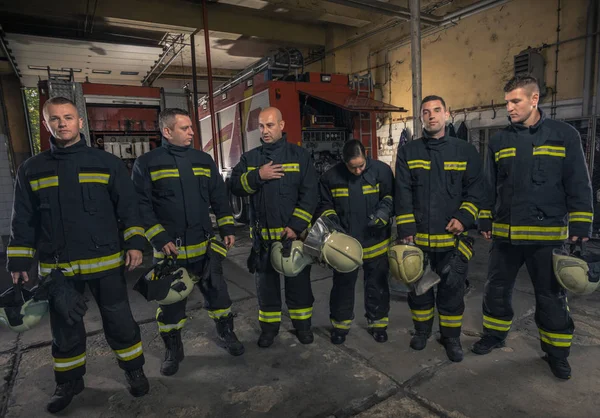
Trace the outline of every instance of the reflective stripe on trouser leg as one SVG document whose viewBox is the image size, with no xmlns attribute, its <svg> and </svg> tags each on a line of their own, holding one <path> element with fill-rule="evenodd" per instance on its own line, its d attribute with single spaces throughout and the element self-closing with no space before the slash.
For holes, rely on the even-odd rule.
<svg viewBox="0 0 600 418">
<path fill-rule="evenodd" d="M 310 278 L 311 267 L 307 266 L 297 277 L 285 277 L 285 293 L 286 303 L 293 325 L 296 330 L 308 330 L 311 328 L 312 308 L 314 301 L 314 297 L 312 293 Z"/>
<path fill-rule="evenodd" d="M 439 312 L 439 317 L 440 333 L 442 337 L 449 338 L 456 338 L 460 337 L 463 315 L 443 315 Z"/>
<path fill-rule="evenodd" d="M 141 341 L 123 349 L 113 350 L 120 364 L 121 363 L 126 363 L 134 361 L 143 355 L 142 345 Z"/>
<path fill-rule="evenodd" d="M 416 331 L 419 332 L 419 331 L 429 333 L 431 332 L 434 318 L 434 290 L 432 288 L 424 294 L 418 296 L 413 292 L 408 293 L 408 303 L 411 311 L 413 323 Z"/>
<path fill-rule="evenodd" d="M 366 261 L 363 266 L 364 274 L 364 299 L 366 316 L 369 327 L 385 329 L 387 326 L 387 320 L 389 312 L 390 300 L 390 296 L 388 279 L 389 273 L 389 262 L 386 253 L 373 259 Z"/>
<path fill-rule="evenodd" d="M 355 292 L 355 287 L 358 275 L 358 269 L 352 272 L 344 273 L 334 271 L 333 276 L 333 283 L 330 295 L 330 320 L 333 327 L 340 333 L 348 333 L 354 318 Z"/>
<path fill-rule="evenodd" d="M 367 319 L 368 327 L 368 328 L 381 329 L 386 330 L 389 323 L 389 318 L 387 317 L 383 317 L 385 318 L 371 320 L 373 319 Z"/>
<path fill-rule="evenodd" d="M 274 270 L 270 262 L 267 262 L 264 270 L 255 273 L 255 278 L 257 291 L 259 310 L 259 323 L 262 331 L 269 333 L 278 333 L 281 321 L 281 286 L 279 273 Z"/>
<path fill-rule="evenodd" d="M 53 357 L 53 362 L 56 381 L 59 383 L 64 383 L 70 380 L 73 380 L 83 376 L 86 370 L 86 352 L 73 357 L 63 358 Z"/>
<path fill-rule="evenodd" d="M 158 327 L 160 334 L 166 334 L 173 331 L 181 330 L 184 326 L 187 320 L 187 316 L 174 323 L 169 323 L 165 317 L 163 310 L 164 307 L 160 307 L 157 309 L 156 318 Z"/>
<path fill-rule="evenodd" d="M 259 310 L 258 317 L 261 328 L 263 332 L 278 332 L 280 327 L 281 319 L 281 311 L 270 312 L 268 311 Z"/>
<path fill-rule="evenodd" d="M 216 320 L 229 316 L 231 313 L 231 307 L 224 309 L 208 310 L 209 319 L 210 318 Z"/>
<path fill-rule="evenodd" d="M 331 323 L 334 329 L 339 332 L 346 334 L 348 333 L 352 325 L 353 321 L 352 319 L 338 321 L 332 318 L 330 318 Z"/>
<path fill-rule="evenodd" d="M 573 337 L 572 333 L 565 333 L 549 332 L 538 328 L 539 332 L 541 346 L 543 351 L 555 357 L 564 358 L 568 357 Z"/>
</svg>

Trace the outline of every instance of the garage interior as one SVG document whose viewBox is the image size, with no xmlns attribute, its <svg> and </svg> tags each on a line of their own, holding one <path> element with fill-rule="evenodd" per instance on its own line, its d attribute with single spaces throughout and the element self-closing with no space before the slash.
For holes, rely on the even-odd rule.
<svg viewBox="0 0 600 418">
<path fill-rule="evenodd" d="M 62 94 L 74 100 L 85 118 L 84 131 L 88 144 L 119 156 L 130 168 L 136 157 L 161 145 L 157 117 L 161 109 L 179 106 L 194 115 L 194 147 L 210 153 L 226 180 L 242 152 L 259 145 L 255 113 L 267 105 L 282 105 L 290 140 L 310 149 L 320 174 L 338 161 L 342 143 L 353 136 L 364 142 L 370 155 L 394 167 L 399 144 L 420 136 L 422 122 L 413 114 L 423 97 L 432 94 L 443 96 L 449 106 L 452 128 L 463 132 L 485 161 L 489 138 L 508 124 L 502 87 L 515 73 L 530 72 L 541 82 L 541 107 L 549 117 L 567 122 L 579 132 L 593 188 L 596 216 L 600 197 L 600 117 L 600 0 L 117 0 L 0 1 L 0 260 L 3 264 L 10 230 L 15 174 L 22 161 L 48 148 L 49 135 L 41 124 L 41 107 L 46 99 Z M 422 353 L 409 349 L 412 325 L 404 291 L 395 288 L 390 315 L 389 343 L 376 345 L 365 330 L 361 285 L 357 287 L 356 326 L 343 347 L 329 343 L 329 297 L 332 270 L 313 268 L 315 345 L 300 346 L 291 333 L 281 332 L 281 341 L 268 351 L 257 348 L 256 293 L 254 278 L 245 268 L 250 245 L 245 202 L 232 197 L 238 240 L 223 266 L 238 320 L 236 331 L 247 347 L 246 355 L 232 359 L 217 346 L 199 291 L 192 293 L 184 336 L 187 353 L 182 373 L 168 379 L 158 373 L 163 347 L 154 322 L 155 306 L 130 291 L 131 305 L 142 332 L 151 397 L 131 399 L 102 334 L 102 320 L 94 305 L 87 314 L 88 354 L 87 387 L 64 416 L 113 417 L 151 416 L 206 417 L 505 417 L 592 417 L 600 407 L 600 304 L 599 294 L 568 297 L 576 327 L 571 354 L 574 378 L 566 383 L 554 381 L 542 359 L 534 316 L 534 295 L 526 270 L 521 271 L 513 297 L 515 320 L 507 346 L 487 356 L 466 355 L 463 363 L 450 364 L 441 345 L 431 342 Z M 50 325 L 47 317 L 43 325 L 22 335 L 0 328 L 0 417 L 45 416 L 44 403 L 53 390 Z M 477 237 L 475 259 L 471 262 L 462 339 L 464 348 L 476 341 L 481 331 L 481 306 L 490 242 Z M 142 268 L 127 275 L 129 287 L 152 262 L 150 250 Z M 1 269 L 0 290 L 10 287 L 10 275 Z M 594 217 L 594 237 L 600 237 L 600 216 Z"/>
</svg>

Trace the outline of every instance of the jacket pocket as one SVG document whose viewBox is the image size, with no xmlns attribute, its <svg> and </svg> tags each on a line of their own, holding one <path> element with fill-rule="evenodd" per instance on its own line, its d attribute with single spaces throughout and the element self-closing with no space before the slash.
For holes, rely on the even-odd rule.
<svg viewBox="0 0 600 418">
<path fill-rule="evenodd" d="M 446 171 L 446 186 L 448 194 L 453 198 L 461 194 L 462 192 L 462 177 L 463 173 L 459 171 Z"/>
</svg>

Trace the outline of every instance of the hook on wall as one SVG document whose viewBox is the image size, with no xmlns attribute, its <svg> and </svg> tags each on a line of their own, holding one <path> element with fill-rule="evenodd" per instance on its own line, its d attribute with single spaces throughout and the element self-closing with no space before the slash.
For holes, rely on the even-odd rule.
<svg viewBox="0 0 600 418">
<path fill-rule="evenodd" d="M 449 108 L 449 113 L 452 120 L 451 121 L 452 124 L 454 124 L 455 118 L 455 112 L 454 114 L 451 110 L 451 108 Z"/>
<path fill-rule="evenodd" d="M 466 122 L 467 120 L 467 112 L 466 108 L 463 110 L 464 116 L 463 122 Z"/>
<path fill-rule="evenodd" d="M 497 114 L 496 108 L 495 107 L 494 102 L 492 99 L 491 104 L 493 113 L 493 117 L 491 118 L 492 120 L 496 118 Z"/>
</svg>

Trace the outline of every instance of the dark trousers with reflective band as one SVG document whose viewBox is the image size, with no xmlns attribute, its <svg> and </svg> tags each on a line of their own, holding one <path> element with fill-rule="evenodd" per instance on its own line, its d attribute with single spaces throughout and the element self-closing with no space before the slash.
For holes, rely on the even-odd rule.
<svg viewBox="0 0 600 418">
<path fill-rule="evenodd" d="M 390 303 L 390 296 L 388 279 L 389 269 L 387 254 L 365 262 L 363 266 L 364 276 L 364 300 L 366 316 L 369 327 L 383 329 L 387 328 L 389 321 L 388 315 Z M 330 319 L 333 327 L 342 333 L 348 333 L 354 317 L 355 293 L 355 287 L 359 272 L 358 269 L 349 273 L 340 273 L 335 271 L 333 277 L 333 285 L 330 296 Z"/>
<path fill-rule="evenodd" d="M 508 242 L 494 241 L 490 252 L 488 278 L 485 286 L 483 306 L 483 332 L 505 340 L 511 326 L 514 313 L 512 306 L 512 294 L 517 274 L 522 265 L 525 264 L 533 284 L 536 301 L 535 319 L 539 330 L 542 350 L 547 353 L 559 358 L 565 358 L 569 355 L 574 325 L 569 313 L 565 291 L 554 277 L 552 261 L 552 251 L 561 246 L 553 245 L 514 245 Z"/>
<path fill-rule="evenodd" d="M 218 319 L 230 315 L 232 302 L 229 295 L 226 281 L 223 279 L 218 281 L 216 288 L 211 285 L 199 286 L 205 300 L 205 307 L 208 311 L 209 317 L 213 319 Z M 183 300 L 170 305 L 162 305 L 157 310 L 156 318 L 158 325 L 161 334 L 176 330 L 181 330 L 187 320 L 186 311 L 187 298 Z M 201 275 L 204 267 L 204 261 L 202 260 L 184 267 L 190 272 Z"/>
<path fill-rule="evenodd" d="M 269 260 L 265 265 L 264 271 L 256 272 L 255 276 L 259 307 L 259 322 L 263 332 L 278 332 L 281 321 L 281 305 L 282 307 L 280 274 L 274 270 Z M 298 330 L 309 330 L 311 326 L 312 310 L 312 306 L 314 302 L 310 279 L 311 266 L 307 266 L 297 277 L 284 277 L 285 285 L 285 299 L 293 326 Z"/>
<path fill-rule="evenodd" d="M 460 337 L 463 315 L 465 306 L 464 303 L 465 282 L 467 274 L 464 275 L 463 283 L 458 287 L 449 287 L 446 282 L 446 277 L 442 274 L 442 270 L 450 261 L 455 250 L 444 252 L 429 252 L 428 255 L 430 259 L 432 270 L 440 276 L 441 280 L 437 286 L 437 295 L 435 295 L 434 287 L 422 295 L 417 296 L 415 292 L 410 292 L 408 296 L 408 302 L 412 315 L 413 322 L 416 331 L 431 332 L 434 318 L 434 309 L 436 305 L 439 313 L 440 333 L 442 337 L 449 338 L 453 338 Z"/>
<path fill-rule="evenodd" d="M 142 367 L 144 363 L 140 333 L 140 329 L 133 317 L 129 304 L 125 279 L 122 271 L 102 278 L 90 280 L 77 280 L 73 283 L 78 292 L 83 293 L 87 284 L 99 308 L 106 340 L 116 356 L 120 367 L 125 370 L 134 370 Z M 55 379 L 57 383 L 62 383 L 82 377 L 86 371 L 86 332 L 83 321 L 72 326 L 67 324 L 62 316 L 50 309 L 50 318 L 53 341 L 52 346 L 52 354 L 54 362 Z"/>
</svg>

